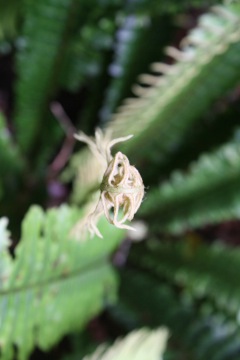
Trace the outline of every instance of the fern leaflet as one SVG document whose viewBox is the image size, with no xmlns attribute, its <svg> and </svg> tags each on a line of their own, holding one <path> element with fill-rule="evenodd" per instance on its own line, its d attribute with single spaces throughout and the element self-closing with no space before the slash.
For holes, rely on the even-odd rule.
<svg viewBox="0 0 240 360">
<path fill-rule="evenodd" d="M 240 145 L 238 140 L 227 143 L 216 151 L 206 155 L 202 155 L 199 160 L 192 164 L 188 173 L 174 172 L 169 181 L 161 185 L 159 189 L 155 189 L 151 191 L 141 210 L 143 215 L 147 218 L 151 218 L 153 228 L 172 233 L 179 233 L 189 228 L 201 226 L 210 223 L 216 223 L 221 221 L 239 218 L 240 214 L 239 208 L 240 204 L 239 182 L 240 170 Z"/>
<path fill-rule="evenodd" d="M 211 300 L 215 305 L 215 307 L 224 312 L 230 317 L 235 317 L 239 309 L 239 296 L 240 294 L 238 285 L 239 279 L 238 273 L 240 254 L 239 250 L 228 248 L 217 243 L 212 246 L 201 245 L 195 238 L 190 237 L 176 243 L 165 243 L 158 244 L 155 242 L 151 242 L 148 247 L 143 246 L 132 252 L 130 259 L 130 263 L 155 275 L 162 279 L 165 279 L 185 290 L 186 294 L 197 299 Z"/>
<path fill-rule="evenodd" d="M 215 360 L 238 360 L 240 348 L 240 331 L 238 321 L 215 309 L 206 299 L 198 303 L 194 301 L 188 292 L 181 291 L 182 285 L 177 289 L 173 287 L 169 284 L 156 277 L 157 272 L 155 273 L 153 267 L 150 275 L 143 272 L 136 268 L 135 270 L 131 269 L 124 270 L 122 277 L 122 283 L 120 297 L 120 303 L 113 307 L 111 314 L 123 326 L 129 330 L 134 327 L 148 326 L 167 326 L 171 335 L 169 345 L 166 349 L 174 353 L 173 359 L 189 359 L 204 360 L 208 359 Z"/>
<path fill-rule="evenodd" d="M 182 51 L 169 47 L 166 52 L 177 61 L 172 65 L 157 63 L 152 65 L 152 70 L 159 73 L 159 75 L 144 74 L 139 77 L 140 84 L 134 87 L 136 94 L 140 96 L 136 99 L 126 99 L 114 117 L 112 122 L 109 126 L 116 136 L 132 133 L 137 134 L 132 142 L 124 145 L 124 150 L 132 153 L 135 159 L 147 159 L 159 163 L 164 160 L 165 156 L 177 151 L 185 134 L 188 130 L 213 101 L 239 82 L 239 63 L 238 56 L 240 45 L 240 34 L 239 30 L 240 22 L 239 12 L 233 12 L 229 7 L 216 7 L 213 11 L 200 17 L 199 24 L 182 42 Z M 141 146 L 144 142 L 145 146 Z"/>
<path fill-rule="evenodd" d="M 147 329 L 141 329 L 128 334 L 124 339 L 118 340 L 108 349 L 103 346 L 99 347 L 92 356 L 86 356 L 83 360 L 136 360 L 161 360 L 163 359 L 162 355 L 164 351 L 167 339 L 167 330 L 163 329 L 153 330 L 151 331 Z"/>
<path fill-rule="evenodd" d="M 210 104 L 239 82 L 239 77 L 240 21 L 239 10 L 234 12 L 230 7 L 219 6 L 212 11 L 200 17 L 199 24 L 183 41 L 182 51 L 172 48 L 168 49 L 168 54 L 175 58 L 176 62 L 172 65 L 155 63 L 152 67 L 155 72 L 159 72 L 159 76 L 147 74 L 140 76 L 140 81 L 144 86 L 135 85 L 135 92 L 139 95 L 137 98 L 127 99 L 112 118 L 110 122 L 106 125 L 106 129 L 113 131 L 113 137 L 135 134 L 134 138 L 126 144 L 121 145 L 121 151 L 128 153 L 135 163 L 140 162 L 158 166 L 164 163 L 165 159 L 176 153 L 183 142 L 186 135 L 193 124 L 199 121 L 199 116 L 208 108 Z M 99 174 L 96 174 L 94 188 Z"/>
<path fill-rule="evenodd" d="M 106 302 L 112 302 L 116 296 L 116 277 L 106 258 L 121 240 L 123 232 L 116 232 L 114 228 L 106 228 L 104 242 L 94 239 L 80 243 L 73 240 L 69 237 L 69 232 L 79 217 L 79 211 L 63 206 L 58 209 L 52 209 L 44 213 L 38 206 L 33 206 L 23 222 L 21 243 L 16 247 L 16 258 L 6 262 L 7 268 L 1 268 L 0 277 L 0 346 L 2 359 L 11 359 L 13 355 L 13 345 L 17 346 L 19 359 L 26 359 L 35 345 L 45 350 L 52 346 L 64 335 L 71 331 L 82 328 L 90 318 L 99 312 Z M 0 254 L 7 260 L 6 248 Z"/>
</svg>

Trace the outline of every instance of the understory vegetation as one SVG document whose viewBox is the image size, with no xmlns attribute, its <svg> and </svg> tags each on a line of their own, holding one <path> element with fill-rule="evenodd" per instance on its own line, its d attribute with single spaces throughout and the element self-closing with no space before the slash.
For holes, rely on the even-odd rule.
<svg viewBox="0 0 240 360">
<path fill-rule="evenodd" d="M 173 0 L 169 1 L 145 0 L 40 0 L 0 0 L 0 359 L 5 360 L 49 359 L 70 360 L 236 360 L 240 359 L 240 127 L 240 3 L 236 1 Z M 81 131 L 93 138 L 97 127 L 114 139 L 134 135 L 131 139 L 113 146 L 112 154 L 121 151 L 138 170 L 145 186 L 143 201 L 131 224 L 137 231 L 116 228 L 102 216 L 97 226 L 104 239 L 84 233 L 82 226 L 90 210 L 99 200 L 101 178 L 106 170 L 85 144 L 77 141 L 73 135 Z"/>
</svg>

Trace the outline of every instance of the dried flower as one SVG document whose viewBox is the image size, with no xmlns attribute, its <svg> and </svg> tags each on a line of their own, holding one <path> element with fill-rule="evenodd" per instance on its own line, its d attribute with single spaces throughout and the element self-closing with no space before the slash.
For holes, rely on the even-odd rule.
<svg viewBox="0 0 240 360">
<path fill-rule="evenodd" d="M 135 167 L 130 165 L 127 156 L 118 151 L 114 157 L 111 154 L 111 147 L 120 142 L 126 141 L 132 137 L 132 135 L 112 140 L 109 132 L 104 133 L 99 129 L 97 129 L 95 135 L 95 139 L 89 137 L 82 132 L 74 136 L 79 140 L 88 144 L 89 147 L 93 154 L 98 157 L 106 169 L 100 187 L 101 194 L 97 205 L 93 213 L 90 214 L 84 223 L 88 228 L 90 232 L 102 238 L 102 236 L 96 225 L 99 216 L 104 213 L 109 222 L 119 228 L 134 230 L 136 229 L 124 224 L 127 220 L 131 221 L 141 204 L 144 194 L 144 187 L 142 179 L 139 173 Z M 121 209 L 123 214 L 119 220 Z M 113 214 L 111 214 L 111 210 L 113 210 Z"/>
</svg>

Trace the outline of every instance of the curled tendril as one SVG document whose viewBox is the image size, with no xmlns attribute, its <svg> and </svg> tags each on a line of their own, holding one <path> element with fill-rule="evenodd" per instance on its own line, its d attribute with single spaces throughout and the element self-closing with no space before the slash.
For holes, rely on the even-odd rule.
<svg viewBox="0 0 240 360">
<path fill-rule="evenodd" d="M 107 167 L 102 180 L 100 187 L 101 194 L 95 210 L 88 216 L 86 220 L 79 224 L 75 230 L 79 229 L 84 224 L 93 235 L 95 234 L 102 238 L 102 235 L 96 225 L 98 218 L 103 212 L 109 222 L 118 228 L 133 230 L 136 230 L 128 225 L 124 224 L 127 220 L 131 221 L 141 204 L 144 194 L 144 187 L 142 179 L 137 169 L 129 163 L 127 156 L 118 151 L 113 158 L 111 154 L 111 147 L 120 142 L 130 139 L 132 135 L 125 137 L 111 140 L 109 133 L 104 134 L 100 129 L 96 129 L 95 140 L 87 136 L 82 132 L 78 135 L 74 136 L 79 140 L 87 143 L 90 149 L 94 155 L 100 157 Z M 122 216 L 119 220 L 121 211 Z M 110 213 L 112 209 L 114 213 Z"/>
</svg>

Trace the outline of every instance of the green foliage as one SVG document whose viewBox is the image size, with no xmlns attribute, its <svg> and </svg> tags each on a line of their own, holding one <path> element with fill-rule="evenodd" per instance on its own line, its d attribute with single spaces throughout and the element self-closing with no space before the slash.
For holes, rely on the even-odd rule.
<svg viewBox="0 0 240 360">
<path fill-rule="evenodd" d="M 114 59 L 110 66 L 111 81 L 108 87 L 103 107 L 101 110 L 101 119 L 103 123 L 111 119 L 112 114 L 121 103 L 124 98 L 131 95 L 131 86 L 138 74 L 146 70 L 151 61 L 158 59 L 162 56 L 162 48 L 169 41 L 171 33 L 171 28 L 169 25 L 171 18 L 167 17 L 154 17 L 151 21 L 149 17 L 137 16 L 130 15 L 121 19 L 121 25 L 116 35 L 116 42 L 114 48 Z M 139 57 L 141 57 L 141 62 L 139 61 Z"/>
<path fill-rule="evenodd" d="M 62 85 L 72 91 L 78 90 L 79 86 L 85 83 L 87 79 L 99 75 L 102 69 L 102 65 L 105 52 L 110 49 L 112 45 L 114 32 L 116 29 L 115 23 L 107 19 L 103 20 L 102 19 L 98 21 L 97 26 L 88 24 L 78 31 L 77 35 L 72 39 L 72 43 L 66 55 L 62 78 Z"/>
<path fill-rule="evenodd" d="M 107 257 L 121 240 L 122 232 L 117 232 L 112 228 L 105 229 L 104 224 L 101 226 L 106 235 L 105 242 L 94 239 L 78 242 L 72 239 L 69 234 L 73 226 L 79 218 L 80 212 L 63 205 L 60 209 L 52 209 L 45 213 L 37 206 L 31 208 L 23 222 L 21 242 L 16 249 L 15 258 L 8 262 L 7 273 L 5 267 L 1 270 L 0 285 L 0 300 L 1 316 L 0 341 L 1 345 L 2 359 L 11 359 L 13 354 L 13 344 L 17 346 L 19 359 L 26 359 L 36 343 L 41 348 L 46 350 L 54 344 L 67 332 L 82 328 L 89 319 L 100 311 L 105 304 L 114 301 L 116 294 L 116 277 L 107 261 Z M 9 260 L 5 244 L 6 234 L 1 239 L 1 256 Z"/>
<path fill-rule="evenodd" d="M 210 154 L 202 155 L 198 161 L 191 165 L 188 173 L 174 172 L 168 182 L 162 184 L 160 188 L 152 191 L 142 208 L 141 213 L 151 220 L 153 228 L 172 233 L 178 233 L 190 227 L 197 227 L 207 223 L 213 223 L 240 217 L 239 179 L 240 173 L 240 144 L 237 137 L 236 140 L 224 145 L 223 147 Z"/>
<path fill-rule="evenodd" d="M 0 113 L 0 161 L 1 165 L 0 170 L 0 174 L 2 178 L 6 177 L 10 174 L 18 172 L 22 169 L 23 165 L 23 159 L 21 158 L 19 150 L 11 138 L 10 132 L 7 128 L 6 120 L 3 115 L 4 114 Z"/>
<path fill-rule="evenodd" d="M 173 0 L 170 2 L 166 1 L 150 0 L 135 0 L 130 3 L 129 4 L 128 10 L 131 11 L 135 11 L 141 13 L 147 13 L 153 15 L 157 14 L 158 13 L 162 14 L 163 13 L 175 13 L 189 9 L 189 6 L 194 6 L 202 8 L 208 7 L 216 4 L 216 2 L 211 0 L 212 1 L 200 0 Z"/>
<path fill-rule="evenodd" d="M 30 15 L 26 17 L 23 29 L 23 43 L 17 57 L 17 67 L 19 74 L 19 78 L 16 87 L 17 99 L 15 120 L 17 129 L 17 135 L 18 141 L 22 149 L 26 152 L 35 147 L 36 152 L 36 140 L 38 147 L 41 146 L 41 141 L 46 140 L 42 137 L 44 129 L 44 125 L 48 123 L 48 136 L 53 144 L 53 126 L 49 125 L 49 112 L 48 108 L 50 99 L 53 95 L 58 83 L 58 73 L 61 67 L 62 57 L 66 47 L 65 40 L 69 33 L 71 25 L 74 2 L 73 0 L 63 0 L 57 3 L 52 0 L 45 0 L 41 2 L 25 2 L 25 12 Z"/>
<path fill-rule="evenodd" d="M 66 335 L 69 349 L 60 350 L 60 358 L 109 359 L 159 358 L 161 342 L 155 341 L 160 332 L 135 332 L 116 344 L 114 340 L 137 328 L 167 326 L 170 334 L 164 360 L 238 360 L 240 352 L 239 309 L 240 299 L 238 274 L 240 259 L 239 246 L 233 249 L 219 233 L 222 243 L 208 244 L 206 239 L 198 234 L 199 227 L 239 218 L 240 196 L 239 90 L 240 8 L 237 1 L 193 1 L 176 1 L 136 0 L 127 2 L 102 0 L 82 1 L 74 0 L 10 1 L 6 6 L 0 1 L 0 67 L 0 108 L 0 330 L 0 359 L 28 359 L 35 347 L 47 352 Z M 149 232 L 144 236 L 140 224 L 136 222 L 136 238 L 148 237 L 144 243 L 131 246 L 128 241 L 121 242 L 128 233 L 118 231 L 101 218 L 99 228 L 105 239 L 83 239 L 84 232 L 79 231 L 80 241 L 74 239 L 71 231 L 78 220 L 85 221 L 85 209 L 91 209 L 106 168 L 82 145 L 71 155 L 73 145 L 72 132 L 79 129 L 92 136 L 97 125 L 112 131 L 112 138 L 134 134 L 133 138 L 118 147 L 140 171 L 146 187 L 146 197 L 136 217 L 142 219 Z M 108 349 L 101 345 L 92 356 L 85 354 L 96 345 L 99 334 L 101 339 L 115 344 Z M 118 297 L 118 278 L 108 258 L 115 249 L 113 264 L 121 266 L 120 296 Z M 9 71 L 11 79 L 5 78 L 5 67 L 9 70 L 5 55 L 9 51 L 8 57 L 15 59 L 14 68 Z M 68 199 L 81 209 L 60 204 Z M 69 339 L 73 331 L 78 346 L 74 347 Z M 93 318 L 96 328 L 87 325 Z M 45 211 L 39 206 L 48 207 L 58 206 Z M 8 217 L 12 238 L 7 229 Z M 58 110 L 54 112 L 52 101 Z"/>
<path fill-rule="evenodd" d="M 82 360 L 125 360 L 129 359 L 134 360 L 145 360 L 147 356 L 149 360 L 162 360 L 162 354 L 164 350 L 167 338 L 167 332 L 165 329 L 161 329 L 153 331 L 149 331 L 148 329 L 142 329 L 131 333 L 128 336 L 121 340 L 116 341 L 110 348 L 106 350 L 104 346 L 100 346 L 92 356 L 87 356 Z"/>
<path fill-rule="evenodd" d="M 1 163 L 0 170 L 0 198 L 7 198 L 5 191 L 7 189 L 8 192 L 15 191 L 17 186 L 17 182 L 21 175 L 21 173 L 25 168 L 25 162 L 20 152 L 18 146 L 14 142 L 12 138 L 9 130 L 7 127 L 7 123 L 4 115 L 0 112 L 0 165 Z"/>
<path fill-rule="evenodd" d="M 2 287 L 2 281 L 9 276 L 11 267 L 12 265 L 12 260 L 10 255 L 7 249 L 11 242 L 10 241 L 10 235 L 6 227 L 7 227 L 8 222 L 7 218 L 0 218 L 0 282 L 0 290 Z"/>
<path fill-rule="evenodd" d="M 182 42 L 183 43 L 181 52 L 174 48 L 169 48 L 168 53 L 178 60 L 172 65 L 155 63 L 152 67 L 154 71 L 162 73 L 164 75 L 141 75 L 139 79 L 145 86 L 136 85 L 135 90 L 139 97 L 126 100 L 112 119 L 105 127 L 111 129 L 114 137 L 134 134 L 134 138 L 122 145 L 121 150 L 130 154 L 133 162 L 142 166 L 143 172 L 145 163 L 150 166 L 146 175 L 147 179 L 152 178 L 161 171 L 161 167 L 181 150 L 185 140 L 196 124 L 201 124 L 201 116 L 215 100 L 227 93 L 230 89 L 239 83 L 239 59 L 238 55 L 240 40 L 239 30 L 240 18 L 238 12 L 234 13 L 230 8 L 219 7 L 216 11 L 205 14 L 200 18 L 198 27 L 193 30 Z M 92 186 L 94 189 L 98 176 Z"/>
<path fill-rule="evenodd" d="M 19 21 L 22 2 L 21 0 L 10 0 L 6 2 L 2 0 L 0 2 L 0 10 L 1 8 L 0 17 L 0 40 L 5 39 L 3 40 L 8 39 L 13 37 L 16 36 L 17 30 L 17 26 Z"/>
<path fill-rule="evenodd" d="M 132 133 L 136 135 L 132 142 L 125 143 L 123 149 L 132 154 L 134 161 L 138 160 L 145 161 L 150 159 L 154 163 L 163 162 L 166 157 L 177 151 L 184 140 L 184 135 L 195 122 L 201 120 L 200 115 L 217 99 L 232 87 L 239 83 L 239 61 L 238 57 L 240 36 L 239 31 L 240 18 L 238 13 L 234 13 L 229 9 L 220 8 L 214 13 L 205 14 L 200 18 L 199 25 L 183 40 L 182 50 L 168 48 L 168 54 L 178 61 L 172 65 L 154 63 L 151 69 L 164 75 L 142 75 L 138 80 L 149 87 L 137 86 L 134 91 L 139 95 L 138 99 L 127 99 L 116 115 L 113 122 L 110 126 L 116 137 L 120 134 Z M 144 143 L 144 147 L 139 146 Z"/>
<path fill-rule="evenodd" d="M 240 255 L 239 250 L 226 248 L 223 244 L 216 244 L 212 246 L 207 246 L 199 243 L 199 239 L 189 235 L 189 239 L 175 243 L 164 242 L 159 244 L 155 242 L 149 244 L 149 246 L 142 246 L 131 253 L 130 260 L 130 264 L 137 264 L 146 271 L 150 272 L 160 277 L 166 278 L 174 284 L 185 289 L 188 296 L 193 296 L 198 300 L 209 298 L 215 306 L 215 308 L 219 308 L 230 315 L 235 316 L 239 308 L 239 291 L 238 284 L 239 280 L 238 271 Z"/>
<path fill-rule="evenodd" d="M 239 324 L 228 317 L 223 313 L 217 312 L 211 304 L 207 302 L 201 302 L 196 306 L 189 295 L 181 293 L 182 285 L 178 288 L 171 287 L 159 277 L 159 271 L 153 267 L 150 275 L 143 267 L 141 270 L 138 268 L 125 270 L 122 275 L 121 282 L 120 304 L 112 309 L 112 316 L 128 330 L 136 326 L 142 326 L 142 324 L 148 324 L 148 326 L 156 326 L 163 325 L 171 328 L 171 336 L 169 340 L 170 350 L 172 347 L 170 359 L 205 360 L 205 359 L 224 360 L 230 359 L 235 360 L 239 359 L 239 345 L 240 333 Z"/>
</svg>

